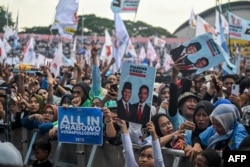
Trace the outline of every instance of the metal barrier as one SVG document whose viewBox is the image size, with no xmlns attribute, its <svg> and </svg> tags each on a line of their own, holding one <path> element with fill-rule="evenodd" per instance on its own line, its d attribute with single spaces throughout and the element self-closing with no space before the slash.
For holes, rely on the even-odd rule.
<svg viewBox="0 0 250 167">
<path fill-rule="evenodd" d="M 53 167 L 100 167 L 98 166 L 105 167 L 111 167 L 124 166 L 125 163 L 123 155 L 123 145 L 118 146 L 114 146 L 108 143 L 105 143 L 101 146 L 64 143 L 59 143 L 56 141 L 52 143 L 52 149 L 49 158 L 53 163 Z M 13 137 L 13 144 L 17 146 L 21 153 L 23 152 L 24 162 L 29 163 L 32 156 L 32 146 L 35 141 L 41 137 L 37 130 L 28 132 L 26 129 L 20 130 L 12 131 Z M 176 150 L 168 148 L 162 148 L 163 155 L 165 164 L 166 167 L 192 167 L 193 163 L 188 161 L 190 160 L 184 157 L 184 150 Z M 139 155 L 139 151 L 141 147 L 137 145 L 133 145 L 134 152 L 136 160 L 138 159 Z M 20 143 L 25 146 L 22 147 Z"/>
</svg>

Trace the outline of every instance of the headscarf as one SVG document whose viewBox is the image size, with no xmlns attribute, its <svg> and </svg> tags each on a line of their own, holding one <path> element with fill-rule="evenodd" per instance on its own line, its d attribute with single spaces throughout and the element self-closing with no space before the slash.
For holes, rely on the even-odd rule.
<svg viewBox="0 0 250 167">
<path fill-rule="evenodd" d="M 45 112 L 47 108 L 51 108 L 52 109 L 54 114 L 53 117 L 53 121 L 56 121 L 58 118 L 57 114 L 58 116 L 58 109 L 56 105 L 48 104 L 47 103 L 43 110 L 43 114 Z"/>
<path fill-rule="evenodd" d="M 70 101 L 74 98 L 73 97 L 71 94 L 66 94 L 61 98 L 60 105 L 61 106 L 62 106 L 64 99 L 68 98 Z"/>
<path fill-rule="evenodd" d="M 196 125 L 195 116 L 200 108 L 203 108 L 209 117 L 210 115 L 214 109 L 214 105 L 208 101 L 204 100 L 200 101 L 199 103 L 197 103 L 193 116 L 193 121 Z M 198 136 L 200 136 L 198 135 L 206 129 L 200 129 L 196 126 L 195 130 L 192 133 L 192 142 L 194 138 Z M 209 121 L 209 126 L 211 125 L 211 121 Z"/>
<path fill-rule="evenodd" d="M 161 98 L 162 93 L 165 88 L 169 88 L 171 87 L 167 84 L 163 84 L 165 85 L 161 86 L 160 90 L 158 94 L 157 102 L 158 106 L 160 106 L 162 101 Z"/>
<path fill-rule="evenodd" d="M 29 100 L 29 102 L 31 98 L 34 97 L 35 97 L 37 101 L 39 104 L 39 111 L 37 112 L 41 113 L 43 110 L 45 104 L 44 103 L 43 97 L 39 95 L 34 93 L 35 94 L 32 94 Z"/>
<path fill-rule="evenodd" d="M 81 87 L 84 93 L 84 97 L 82 97 L 82 102 L 80 103 L 84 103 L 87 99 L 90 99 L 89 95 L 90 89 L 90 87 L 87 83 L 83 82 L 79 82 L 77 83 L 73 86 L 72 90 L 77 86 Z"/>
<path fill-rule="evenodd" d="M 227 134 L 221 135 L 220 135 L 217 133 L 216 133 L 210 138 L 208 143 L 209 143 L 207 148 L 210 149 L 214 149 L 217 143 L 221 141 L 229 139 L 232 136 L 234 127 L 237 123 L 237 114 L 238 110 L 236 106 L 232 104 L 221 104 L 215 108 L 210 117 L 216 119 L 221 125 L 224 129 L 226 133 Z"/>
</svg>

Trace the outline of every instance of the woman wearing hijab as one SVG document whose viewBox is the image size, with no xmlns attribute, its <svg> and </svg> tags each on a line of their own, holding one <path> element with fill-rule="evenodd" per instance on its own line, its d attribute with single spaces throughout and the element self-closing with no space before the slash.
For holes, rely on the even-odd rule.
<svg viewBox="0 0 250 167">
<path fill-rule="evenodd" d="M 194 122 L 195 126 L 195 129 L 192 133 L 191 137 L 192 145 L 186 146 L 185 149 L 186 156 L 191 158 L 192 160 L 193 156 L 194 156 L 201 151 L 201 148 L 194 143 L 200 142 L 199 141 L 199 134 L 203 132 L 205 129 L 211 125 L 211 121 L 210 121 L 209 117 L 212 112 L 214 108 L 214 105 L 208 101 L 204 100 L 201 100 L 196 106 L 193 117 Z"/>
<path fill-rule="evenodd" d="M 211 123 L 212 121 L 212 126 L 209 127 L 199 135 L 199 139 L 200 143 L 203 147 L 207 149 L 224 150 L 233 150 L 238 149 L 240 144 L 244 138 L 248 135 L 246 130 L 244 126 L 240 123 L 238 121 L 237 114 L 236 114 L 238 109 L 235 105 L 231 104 L 221 104 L 215 108 L 210 117 Z"/>
</svg>

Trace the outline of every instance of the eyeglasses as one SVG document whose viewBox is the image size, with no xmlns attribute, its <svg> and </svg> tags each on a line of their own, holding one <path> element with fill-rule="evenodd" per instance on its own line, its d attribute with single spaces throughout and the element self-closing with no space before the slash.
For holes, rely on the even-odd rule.
<svg viewBox="0 0 250 167">
<path fill-rule="evenodd" d="M 44 114 L 54 115 L 54 112 L 52 111 L 44 111 Z"/>
</svg>

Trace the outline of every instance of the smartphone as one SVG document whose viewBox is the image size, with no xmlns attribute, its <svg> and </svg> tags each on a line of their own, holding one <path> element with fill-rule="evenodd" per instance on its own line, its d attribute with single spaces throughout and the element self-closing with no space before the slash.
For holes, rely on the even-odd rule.
<svg viewBox="0 0 250 167">
<path fill-rule="evenodd" d="M 117 92 L 118 92 L 118 85 L 116 84 L 111 84 L 110 86 L 110 90 Z"/>
<path fill-rule="evenodd" d="M 204 76 L 206 81 L 208 82 L 212 80 L 212 75 L 210 74 L 211 75 L 206 75 Z"/>
<path fill-rule="evenodd" d="M 239 85 L 238 84 L 234 84 L 232 85 L 231 94 L 238 95 L 239 93 Z"/>
<path fill-rule="evenodd" d="M 217 84 L 215 76 L 212 76 L 212 81 L 214 84 L 216 91 L 219 92 L 220 90 L 220 88 Z"/>
</svg>

